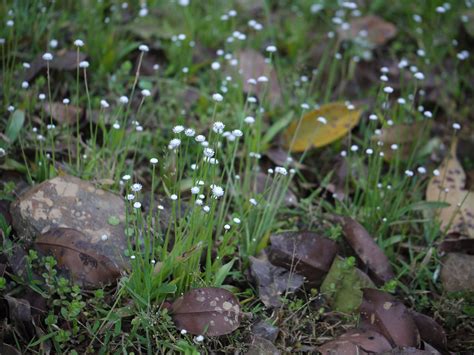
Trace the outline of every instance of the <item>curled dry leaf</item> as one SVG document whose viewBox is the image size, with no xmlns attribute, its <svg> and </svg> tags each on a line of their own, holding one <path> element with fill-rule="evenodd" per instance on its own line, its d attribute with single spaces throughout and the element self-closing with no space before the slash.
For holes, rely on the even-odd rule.
<svg viewBox="0 0 474 355">
<path fill-rule="evenodd" d="M 83 286 L 90 287 L 95 287 L 115 281 L 120 275 L 120 271 L 115 264 L 108 258 L 100 253 L 100 251 L 82 232 L 68 228 L 57 228 L 44 233 L 37 238 L 35 242 L 36 248 L 42 253 L 54 256 L 58 263 L 58 267 L 63 269 L 70 274 L 72 280 Z"/>
<path fill-rule="evenodd" d="M 63 50 L 54 55 L 53 60 L 50 61 L 49 64 L 50 69 L 60 71 L 69 71 L 77 69 L 80 62 L 85 60 L 87 57 L 84 53 L 80 52 L 72 51 Z M 46 70 L 47 66 L 47 62 L 42 59 L 42 54 L 39 54 L 31 63 L 30 68 L 26 71 L 24 80 L 30 81 L 36 77 L 42 71 Z"/>
<path fill-rule="evenodd" d="M 321 286 L 321 291 L 333 309 L 336 311 L 348 313 L 352 312 L 359 308 L 362 301 L 362 288 L 375 287 L 375 286 L 368 276 L 360 270 L 355 267 L 348 264 L 346 260 L 336 255 L 330 270 Z"/>
<path fill-rule="evenodd" d="M 180 329 L 184 329 L 192 334 L 199 335 L 218 336 L 228 334 L 234 331 L 240 324 L 241 311 L 239 303 L 236 297 L 230 292 L 221 288 L 208 287 L 210 288 L 200 288 L 194 289 L 186 293 L 173 302 L 171 309 L 173 319 L 176 325 Z"/>
<path fill-rule="evenodd" d="M 456 156 L 457 140 L 455 139 L 451 146 L 450 153 L 444 160 L 438 169 L 439 175 L 431 178 L 426 191 L 426 201 L 439 201 L 449 203 L 451 206 L 436 210 L 436 217 L 440 223 L 443 231 L 447 229 L 448 234 L 455 232 L 467 235 L 474 239 L 474 193 L 465 189 L 466 179 L 465 171 Z"/>
<path fill-rule="evenodd" d="M 270 237 L 271 245 L 269 252 L 269 259 L 275 265 L 284 267 L 306 277 L 311 284 L 320 285 L 324 277 L 329 270 L 333 260 L 337 252 L 337 244 L 331 240 L 312 232 L 284 232 L 286 233 L 275 234 Z"/>
<path fill-rule="evenodd" d="M 322 345 L 318 350 L 324 355 L 332 355 L 336 354 L 353 355 L 379 353 L 391 350 L 392 347 L 385 337 L 381 334 L 375 331 L 360 329 L 353 329 L 333 340 Z"/>
<path fill-rule="evenodd" d="M 416 146 L 420 141 L 420 137 L 430 132 L 431 121 L 425 120 L 423 121 L 419 121 L 409 124 L 400 124 L 392 126 L 387 126 L 381 129 L 380 134 L 372 137 L 372 142 L 383 142 L 383 146 L 381 148 L 384 153 L 384 159 L 389 161 L 398 156 L 400 159 L 405 160 L 409 159 Z M 397 150 L 390 149 L 393 144 L 399 145 Z"/>
<path fill-rule="evenodd" d="M 341 29 L 338 31 L 339 35 L 342 40 L 353 40 L 357 38 L 366 38 L 369 43 L 375 46 L 385 44 L 391 39 L 395 37 L 397 33 L 397 29 L 395 25 L 375 15 L 369 15 L 352 20 L 349 24 L 351 26 L 346 30 Z"/>
<path fill-rule="evenodd" d="M 266 255 L 262 255 L 260 258 L 250 257 L 250 268 L 252 275 L 256 281 L 258 288 L 259 297 L 267 307 L 278 307 L 282 305 L 280 298 L 283 295 L 287 292 L 293 292 L 303 285 L 304 281 L 302 276 L 288 271 L 284 268 L 273 265 L 267 259 Z"/>
<path fill-rule="evenodd" d="M 276 72 L 271 64 L 265 62 L 265 59 L 263 55 L 256 51 L 251 49 L 246 49 L 238 52 L 236 56 L 239 63 L 239 73 L 241 77 L 244 91 L 248 93 L 255 94 L 262 100 L 266 97 L 272 105 L 277 105 L 281 100 L 282 95 Z M 257 80 L 260 76 L 265 76 L 268 78 L 268 82 L 259 82 L 255 85 L 249 83 L 248 80 L 253 79 Z"/>
<path fill-rule="evenodd" d="M 82 108 L 71 105 L 66 105 L 62 103 L 56 102 L 51 104 L 47 103 L 43 105 L 45 112 L 53 118 L 57 122 L 61 124 L 68 125 L 72 125 L 76 123 L 78 118 L 80 119 L 82 118 L 83 110 Z"/>
<path fill-rule="evenodd" d="M 406 307 L 392 296 L 385 292 L 370 288 L 367 288 L 363 290 L 363 300 L 360 307 L 361 327 L 377 331 L 385 336 L 392 346 L 407 347 L 417 347 L 419 343 L 419 333 L 416 325 L 410 313 Z"/>
<path fill-rule="evenodd" d="M 322 147 L 331 143 L 346 135 L 352 128 L 358 124 L 361 114 L 361 110 L 347 108 L 346 104 L 342 103 L 331 103 L 323 105 L 318 109 L 306 113 L 302 118 L 292 122 L 284 133 L 285 144 L 288 149 L 293 152 L 302 152 L 312 147 Z"/>
<path fill-rule="evenodd" d="M 447 350 L 447 338 L 445 333 L 443 329 L 434 319 L 430 317 L 412 310 L 409 310 L 412 316 L 419 331 L 421 339 L 439 350 L 443 351 Z"/>
<path fill-rule="evenodd" d="M 364 227 L 352 218 L 346 217 L 344 219 L 343 230 L 345 238 L 360 258 L 381 282 L 386 282 L 395 277 L 389 260 Z"/>
</svg>

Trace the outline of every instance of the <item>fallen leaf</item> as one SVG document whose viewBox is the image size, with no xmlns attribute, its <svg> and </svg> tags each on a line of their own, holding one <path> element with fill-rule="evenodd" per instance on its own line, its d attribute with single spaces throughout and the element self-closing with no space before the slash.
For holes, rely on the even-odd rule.
<svg viewBox="0 0 474 355">
<path fill-rule="evenodd" d="M 436 355 L 440 353 L 436 351 L 434 351 L 434 352 L 426 350 L 419 349 L 414 347 L 397 347 L 393 349 L 382 353 L 384 355 Z"/>
<path fill-rule="evenodd" d="M 344 103 L 332 103 L 323 105 L 318 109 L 306 113 L 302 118 L 292 122 L 284 133 L 285 146 L 293 152 L 302 152 L 312 147 L 322 147 L 331 143 L 346 135 L 352 128 L 358 124 L 361 114 L 361 110 L 354 109 L 350 110 Z"/>
<path fill-rule="evenodd" d="M 58 124 L 71 125 L 76 124 L 77 120 L 81 120 L 83 113 L 83 109 L 72 105 L 67 105 L 57 102 L 51 103 L 51 105 L 47 103 L 43 105 L 45 112 L 55 120 Z"/>
<path fill-rule="evenodd" d="M 221 288 L 208 287 L 210 288 L 198 288 L 187 292 L 182 296 L 175 300 L 171 306 L 171 313 L 177 328 L 184 329 L 190 333 L 197 335 L 218 336 L 228 334 L 232 332 L 239 327 L 240 323 L 241 311 L 239 303 L 236 297 L 230 292 Z"/>
<path fill-rule="evenodd" d="M 238 52 L 236 55 L 239 65 L 239 73 L 241 77 L 244 91 L 249 94 L 254 94 L 258 96 L 260 100 L 267 99 L 273 105 L 278 105 L 281 101 L 282 95 L 276 72 L 271 64 L 265 62 L 265 57 L 258 52 L 252 49 L 246 49 Z M 265 76 L 268 78 L 268 82 L 259 82 L 255 85 L 249 83 L 248 80 L 251 79 L 257 80 L 260 76 Z"/>
<path fill-rule="evenodd" d="M 324 277 L 329 270 L 333 260 L 337 252 L 337 244 L 331 240 L 312 232 L 284 232 L 286 233 L 275 234 L 270 236 L 271 245 L 269 249 L 269 258 L 272 264 L 283 267 L 302 275 L 311 283 L 319 286 L 322 282 Z"/>
<path fill-rule="evenodd" d="M 249 349 L 245 354 L 248 355 L 279 355 L 281 354 L 279 350 L 275 347 L 272 342 L 264 338 L 259 337 L 254 335 L 250 344 Z"/>
<path fill-rule="evenodd" d="M 440 253 L 451 253 L 455 252 L 467 254 L 474 255 L 474 238 L 466 238 L 456 233 L 451 233 L 439 244 L 438 249 Z"/>
<path fill-rule="evenodd" d="M 82 232 L 69 228 L 57 228 L 44 233 L 37 238 L 35 242 L 36 248 L 42 253 L 54 256 L 58 263 L 58 267 L 63 269 L 70 274 L 73 281 L 83 286 L 90 287 L 96 287 L 113 282 L 120 276 L 120 269 L 108 258 L 101 254 L 95 244 L 91 243 Z"/>
<path fill-rule="evenodd" d="M 326 277 L 321 286 L 321 291 L 331 306 L 333 310 L 341 312 L 350 313 L 358 309 L 362 301 L 362 288 L 375 287 L 375 286 L 368 276 L 360 270 L 353 266 L 348 265 L 347 261 L 337 255 Z"/>
<path fill-rule="evenodd" d="M 8 310 L 8 316 L 10 320 L 15 327 L 25 338 L 31 338 L 34 334 L 34 326 L 32 320 L 31 308 L 28 301 L 24 299 L 16 298 L 7 295 L 3 299 L 7 302 Z"/>
<path fill-rule="evenodd" d="M 386 44 L 391 39 L 395 37 L 397 33 L 397 29 L 395 25 L 375 15 L 369 15 L 367 16 L 357 18 L 349 22 L 350 27 L 346 30 L 342 29 L 338 30 L 338 34 L 342 40 L 366 39 L 371 44 L 375 46 Z"/>
<path fill-rule="evenodd" d="M 336 354 L 353 355 L 379 353 L 391 350 L 392 347 L 385 337 L 379 333 L 371 330 L 357 329 L 352 329 L 337 338 L 322 345 L 318 350 L 324 355 L 332 355 Z"/>
<path fill-rule="evenodd" d="M 78 68 L 80 62 L 85 60 L 87 57 L 85 53 L 79 52 L 79 54 L 75 51 L 62 50 L 55 54 L 53 58 L 49 63 L 50 70 L 65 71 L 70 71 L 74 70 Z M 47 62 L 42 58 L 42 54 L 40 54 L 31 62 L 30 67 L 26 72 L 24 80 L 29 82 L 37 76 L 41 72 L 46 70 L 47 66 Z"/>
<path fill-rule="evenodd" d="M 291 293 L 297 290 L 305 282 L 302 276 L 288 271 L 284 268 L 273 265 L 268 261 L 267 257 L 263 254 L 260 258 L 257 258 L 250 256 L 250 267 L 251 273 L 257 283 L 259 297 L 266 307 L 278 307 L 282 305 L 281 298 L 283 296 L 287 293 Z"/>
<path fill-rule="evenodd" d="M 465 189 L 466 179 L 466 175 L 462 166 L 456 156 L 457 140 L 455 139 L 451 146 L 450 153 L 444 160 L 438 169 L 440 176 L 433 176 L 430 180 L 426 192 L 426 201 L 439 201 L 449 203 L 450 207 L 441 208 L 436 211 L 436 217 L 441 225 L 441 229 L 449 233 L 457 232 L 468 236 L 474 239 L 474 194 Z"/>
<path fill-rule="evenodd" d="M 392 346 L 407 347 L 417 347 L 419 342 L 419 334 L 415 323 L 407 308 L 388 293 L 371 288 L 363 289 L 363 300 L 359 309 L 360 310 L 361 326 L 363 328 L 374 330 L 379 332 L 385 336 Z"/>
<path fill-rule="evenodd" d="M 458 253 L 448 253 L 442 260 L 442 267 L 440 276 L 443 287 L 447 292 L 468 291 L 474 292 L 474 256 Z"/>
<path fill-rule="evenodd" d="M 430 131 L 431 121 L 423 120 L 424 121 L 419 121 L 409 124 L 399 124 L 385 127 L 380 130 L 380 134 L 372 136 L 372 142 L 381 142 L 384 144 L 381 148 L 384 154 L 384 159 L 390 161 L 398 156 L 401 160 L 406 160 L 410 158 L 421 137 Z M 396 144 L 398 147 L 396 150 L 392 149 L 392 144 Z"/>
<path fill-rule="evenodd" d="M 379 247 L 374 240 L 363 226 L 353 219 L 349 217 L 345 217 L 344 220 L 343 230 L 345 238 L 365 265 L 375 274 L 377 278 L 383 282 L 386 282 L 394 278 L 395 276 L 388 258 Z"/>
<path fill-rule="evenodd" d="M 275 342 L 277 338 L 279 332 L 279 328 L 270 324 L 263 320 L 261 320 L 252 325 L 251 332 L 254 335 L 258 337 L 266 339 L 272 342 Z"/>
<path fill-rule="evenodd" d="M 426 315 L 420 313 L 413 310 L 409 310 L 414 320 L 420 334 L 421 339 L 441 351 L 447 351 L 447 339 L 446 334 L 441 326 L 432 318 Z"/>
</svg>

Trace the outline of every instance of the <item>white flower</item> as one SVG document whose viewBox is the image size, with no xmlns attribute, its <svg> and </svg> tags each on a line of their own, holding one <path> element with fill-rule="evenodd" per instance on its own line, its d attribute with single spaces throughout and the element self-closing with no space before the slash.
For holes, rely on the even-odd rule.
<svg viewBox="0 0 474 355">
<path fill-rule="evenodd" d="M 305 109 L 309 109 L 310 105 L 309 107 L 309 104 L 305 103 L 303 103 L 299 106 L 301 106 L 301 108 Z"/>
<path fill-rule="evenodd" d="M 423 73 L 421 72 L 416 72 L 414 75 L 415 78 L 419 80 L 424 80 L 425 77 Z"/>
<path fill-rule="evenodd" d="M 251 96 L 247 98 L 247 101 L 251 103 L 256 103 L 257 101 L 257 99 L 255 97 Z"/>
<path fill-rule="evenodd" d="M 236 137 L 241 137 L 243 136 L 243 132 L 240 130 L 237 129 L 232 131 L 232 135 Z"/>
<path fill-rule="evenodd" d="M 389 79 L 388 76 L 384 75 L 381 75 L 380 78 L 380 80 L 384 82 L 388 82 Z"/>
<path fill-rule="evenodd" d="M 405 170 L 405 176 L 406 174 L 409 178 L 410 177 L 414 176 L 414 172 L 410 170 Z"/>
<path fill-rule="evenodd" d="M 369 117 L 369 120 L 376 121 L 378 119 L 377 115 L 373 114 L 372 113 Z"/>
<path fill-rule="evenodd" d="M 461 129 L 461 125 L 458 123 L 453 123 L 452 127 L 453 127 L 454 130 L 459 130 Z"/>
<path fill-rule="evenodd" d="M 277 50 L 276 46 L 272 45 L 266 47 L 266 51 L 270 53 L 276 52 Z"/>
<path fill-rule="evenodd" d="M 273 174 L 274 172 L 274 170 L 270 168 L 267 170 L 268 175 L 269 174 Z"/>
<path fill-rule="evenodd" d="M 199 194 L 200 190 L 201 189 L 197 186 L 195 186 L 191 188 L 191 193 L 194 195 Z"/>
<path fill-rule="evenodd" d="M 100 102 L 101 107 L 104 108 L 109 108 L 110 105 L 109 104 L 106 100 L 102 99 Z"/>
<path fill-rule="evenodd" d="M 127 175 L 122 176 L 122 180 L 127 181 L 131 179 L 131 176 L 127 174 Z"/>
<path fill-rule="evenodd" d="M 353 145 L 350 147 L 351 151 L 356 152 L 357 152 L 359 148 L 357 145 Z"/>
<path fill-rule="evenodd" d="M 240 224 L 241 222 L 241 220 L 239 218 L 235 217 L 234 219 L 233 217 L 233 222 L 236 224 Z"/>
<path fill-rule="evenodd" d="M 149 97 L 151 94 L 150 90 L 146 89 L 143 89 L 141 92 L 142 96 L 147 97 Z"/>
<path fill-rule="evenodd" d="M 202 143 L 203 142 L 206 140 L 205 136 L 201 135 L 199 135 L 195 137 L 196 142 Z"/>
<path fill-rule="evenodd" d="M 126 104 L 130 101 L 129 100 L 127 96 L 121 96 L 119 99 L 120 103 L 125 104 Z"/>
<path fill-rule="evenodd" d="M 287 171 L 286 168 L 278 166 L 276 167 L 275 168 L 275 173 L 282 175 L 287 175 Z"/>
<path fill-rule="evenodd" d="M 138 183 L 136 183 L 132 185 L 131 188 L 131 189 L 133 192 L 137 192 L 141 191 L 142 187 L 142 185 Z"/>
<path fill-rule="evenodd" d="M 222 95 L 218 93 L 215 93 L 212 95 L 212 99 L 217 102 L 219 102 L 223 101 L 223 97 Z"/>
<path fill-rule="evenodd" d="M 432 118 L 432 113 L 429 111 L 424 111 L 423 113 L 425 117 L 430 118 Z"/>
<path fill-rule="evenodd" d="M 171 200 L 176 201 L 178 198 L 179 197 L 175 194 L 172 194 L 170 197 Z"/>
<path fill-rule="evenodd" d="M 214 62 L 211 64 L 211 68 L 214 70 L 219 70 L 221 66 L 219 62 Z"/>
<path fill-rule="evenodd" d="M 249 201 L 252 205 L 257 206 L 258 204 L 257 200 L 253 198 L 249 199 Z"/>
<path fill-rule="evenodd" d="M 436 176 L 440 176 L 440 171 L 437 169 L 436 168 L 433 172 L 433 175 Z"/>
<path fill-rule="evenodd" d="M 13 27 L 14 23 L 14 21 L 12 20 L 7 20 L 6 22 L 6 26 L 9 27 Z"/>
<path fill-rule="evenodd" d="M 58 46 L 58 40 L 54 39 L 53 39 L 49 42 L 49 46 L 54 49 L 55 48 Z"/>
<path fill-rule="evenodd" d="M 154 165 L 158 163 L 158 159 L 156 158 L 151 158 L 150 161 L 150 163 Z"/>
<path fill-rule="evenodd" d="M 224 130 L 225 126 L 222 122 L 218 121 L 213 124 L 213 128 L 212 128 L 214 132 L 222 134 Z"/>
<path fill-rule="evenodd" d="M 176 138 L 174 139 L 172 139 L 169 143 L 168 148 L 174 150 L 172 149 L 177 149 L 180 145 L 181 144 L 181 140 Z"/>
<path fill-rule="evenodd" d="M 407 101 L 403 98 L 398 98 L 397 101 L 399 104 L 404 105 L 406 102 Z"/>
<path fill-rule="evenodd" d="M 257 81 L 253 78 L 249 78 L 247 81 L 248 84 L 252 85 L 256 85 L 257 83 Z"/>
<path fill-rule="evenodd" d="M 139 11 L 139 15 L 140 17 L 144 17 L 148 15 L 148 9 L 145 7 L 141 8 Z"/>
<path fill-rule="evenodd" d="M 47 61 L 51 61 L 53 59 L 53 55 L 51 53 L 47 52 L 48 53 L 44 53 L 42 57 L 43 60 Z"/>
<path fill-rule="evenodd" d="M 422 166 L 421 166 L 417 168 L 417 171 L 421 174 L 425 174 L 427 172 L 426 168 L 425 168 Z"/>
<path fill-rule="evenodd" d="M 106 241 L 108 239 L 108 235 L 107 234 L 103 234 L 101 237 L 101 238 L 102 241 Z"/>
<path fill-rule="evenodd" d="M 184 131 L 185 130 L 184 126 L 180 125 L 178 125 L 173 128 L 173 132 L 176 134 L 178 134 Z"/>
<path fill-rule="evenodd" d="M 368 155 L 372 155 L 373 153 L 373 149 L 369 148 L 367 149 L 366 150 L 366 154 Z"/>
<path fill-rule="evenodd" d="M 179 332 L 183 335 L 187 334 L 187 330 L 185 329 L 183 329 Z"/>
<path fill-rule="evenodd" d="M 392 144 L 391 147 L 392 150 L 398 150 L 398 144 Z"/>
<path fill-rule="evenodd" d="M 82 61 L 79 63 L 79 67 L 81 68 L 85 68 L 84 69 L 89 67 L 89 62 L 87 61 Z"/>
<path fill-rule="evenodd" d="M 139 45 L 138 49 L 140 50 L 138 51 L 145 52 L 149 52 L 149 47 L 147 45 L 143 44 L 142 44 L 140 45 Z"/>
<path fill-rule="evenodd" d="M 113 128 L 118 130 L 118 128 L 119 130 L 121 126 L 120 125 L 118 121 L 115 121 L 113 125 Z"/>
<path fill-rule="evenodd" d="M 246 118 L 245 116 L 244 122 L 250 125 L 254 124 L 255 120 L 255 118 L 251 116 L 247 116 Z"/>
<path fill-rule="evenodd" d="M 185 133 L 185 135 L 189 137 L 193 137 L 195 134 L 195 130 L 190 128 L 186 129 L 184 133 Z"/>
<path fill-rule="evenodd" d="M 132 260 L 136 259 L 136 256 L 135 255 L 131 255 L 130 257 Z"/>
<path fill-rule="evenodd" d="M 46 99 L 46 95 L 44 93 L 40 93 L 38 96 L 39 100 L 43 100 L 42 101 Z"/>
<path fill-rule="evenodd" d="M 327 119 L 325 117 L 319 116 L 317 119 L 317 121 L 323 124 L 327 124 Z"/>
<path fill-rule="evenodd" d="M 62 101 L 64 105 L 68 105 L 70 102 L 71 101 L 67 98 L 64 98 Z"/>
<path fill-rule="evenodd" d="M 201 199 L 196 199 L 195 204 L 199 206 L 202 206 L 203 204 L 203 200 Z"/>
<path fill-rule="evenodd" d="M 80 39 L 76 39 L 74 42 L 74 45 L 77 47 L 82 47 L 84 46 L 84 42 Z"/>
<path fill-rule="evenodd" d="M 203 209 L 204 212 L 207 213 L 210 211 L 210 207 L 208 206 L 204 206 Z"/>
<path fill-rule="evenodd" d="M 135 202 L 133 205 L 134 208 L 136 209 L 140 209 L 141 207 L 141 203 L 139 202 Z"/>
<path fill-rule="evenodd" d="M 202 342 L 204 339 L 205 338 L 201 335 L 199 335 L 195 337 L 196 342 Z"/>
<path fill-rule="evenodd" d="M 135 195 L 133 194 L 127 194 L 126 199 L 130 201 L 134 199 L 135 199 Z"/>
<path fill-rule="evenodd" d="M 258 82 L 267 82 L 269 81 L 268 77 L 264 76 L 259 76 L 257 79 Z"/>
<path fill-rule="evenodd" d="M 6 152 L 4 148 L 0 148 L 0 157 L 4 157 L 6 154 Z"/>
<path fill-rule="evenodd" d="M 211 185 L 212 192 L 213 198 L 217 199 L 223 196 L 224 194 L 224 189 L 222 187 L 215 185 Z"/>
<path fill-rule="evenodd" d="M 229 224 L 225 224 L 224 227 L 225 230 L 229 230 L 231 227 Z"/>
<path fill-rule="evenodd" d="M 23 81 L 21 85 L 23 89 L 27 89 L 29 87 L 29 83 L 27 81 Z"/>
<path fill-rule="evenodd" d="M 204 156 L 208 158 L 212 158 L 213 157 L 215 153 L 213 149 L 211 148 L 205 148 L 204 151 Z"/>
<path fill-rule="evenodd" d="M 15 109 L 15 107 L 11 105 L 10 106 L 9 105 L 7 109 L 9 112 L 13 112 Z"/>
<path fill-rule="evenodd" d="M 392 87 L 388 86 L 386 87 L 384 87 L 383 91 L 388 94 L 389 94 L 393 93 L 394 89 Z"/>
</svg>

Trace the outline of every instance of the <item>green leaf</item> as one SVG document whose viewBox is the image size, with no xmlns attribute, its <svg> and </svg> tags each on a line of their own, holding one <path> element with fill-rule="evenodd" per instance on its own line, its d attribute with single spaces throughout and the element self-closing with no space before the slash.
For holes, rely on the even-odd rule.
<svg viewBox="0 0 474 355">
<path fill-rule="evenodd" d="M 10 144 L 11 144 L 17 139 L 20 132 L 24 124 L 25 119 L 25 115 L 23 111 L 19 110 L 16 110 L 12 115 L 10 118 L 6 128 L 5 134 L 8 138 L 10 140 Z"/>
<path fill-rule="evenodd" d="M 217 272 L 216 273 L 214 282 L 214 286 L 218 287 L 221 286 L 225 279 L 229 273 L 233 265 L 235 260 L 231 260 L 231 261 L 221 266 Z"/>
<path fill-rule="evenodd" d="M 289 114 L 284 117 L 273 124 L 267 131 L 264 136 L 261 142 L 265 145 L 269 144 L 277 134 L 289 125 L 293 118 L 293 114 L 291 111 Z"/>
<path fill-rule="evenodd" d="M 340 257 L 336 257 L 321 287 L 321 292 L 325 295 L 333 309 L 341 312 L 350 313 L 358 309 L 361 303 L 363 294 L 361 289 L 368 287 L 374 288 L 375 286 L 366 274 L 349 263 L 349 259 L 344 259 Z"/>
</svg>

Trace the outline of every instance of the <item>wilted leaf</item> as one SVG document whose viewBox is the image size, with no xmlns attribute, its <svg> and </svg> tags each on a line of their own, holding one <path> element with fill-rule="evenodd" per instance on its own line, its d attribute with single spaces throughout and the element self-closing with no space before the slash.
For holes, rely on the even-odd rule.
<svg viewBox="0 0 474 355">
<path fill-rule="evenodd" d="M 466 291 L 474 292 L 474 256 L 458 253 L 448 253 L 442 260 L 441 281 L 445 290 L 449 292 Z"/>
<path fill-rule="evenodd" d="M 288 271 L 286 269 L 272 265 L 267 258 L 265 254 L 260 258 L 250 257 L 250 266 L 251 272 L 257 283 L 259 296 L 263 303 L 268 307 L 278 307 L 282 305 L 280 297 L 284 296 L 286 292 L 290 293 L 295 291 L 303 284 L 304 280 L 302 276 Z"/>
<path fill-rule="evenodd" d="M 350 313 L 358 309 L 362 301 L 362 288 L 375 287 L 375 286 L 368 276 L 360 270 L 353 266 L 349 265 L 347 261 L 340 257 L 336 256 L 330 269 L 321 287 L 321 292 L 324 294 L 332 308 L 336 311 Z"/>
<path fill-rule="evenodd" d="M 375 15 L 369 15 L 352 20 L 349 24 L 351 26 L 346 30 L 341 29 L 338 31 L 339 35 L 342 40 L 353 40 L 357 38 L 367 39 L 367 41 L 373 45 L 383 45 L 391 39 L 395 37 L 397 33 L 397 29 L 394 24 L 390 23 Z"/>
<path fill-rule="evenodd" d="M 71 105 L 66 105 L 62 103 L 56 102 L 51 104 L 47 103 L 43 106 L 46 113 L 52 117 L 55 121 L 61 124 L 68 125 L 72 125 L 76 123 L 79 116 L 79 120 L 82 118 L 83 110 L 82 108 Z"/>
<path fill-rule="evenodd" d="M 237 329 L 240 324 L 241 311 L 239 303 L 236 297 L 230 292 L 221 288 L 199 288 L 191 290 L 180 297 L 172 304 L 171 309 L 173 320 L 178 328 L 187 330 L 191 334 L 199 334 L 211 336 L 218 336 L 228 334 Z"/>
<path fill-rule="evenodd" d="M 381 334 L 375 331 L 359 329 L 353 329 L 333 340 L 321 346 L 318 350 L 324 355 L 344 354 L 345 355 L 360 355 L 365 354 L 380 353 L 384 351 L 388 351 L 392 349 L 392 347 L 385 337 Z"/>
<path fill-rule="evenodd" d="M 426 192 L 426 201 L 442 201 L 450 204 L 450 206 L 437 210 L 436 217 L 441 224 L 442 230 L 448 229 L 448 233 L 456 232 L 470 236 L 472 239 L 474 236 L 474 194 L 465 189 L 466 179 L 466 175 L 462 166 L 456 156 L 457 139 L 452 142 L 450 153 L 444 160 L 439 168 L 439 176 L 433 176 L 428 185 Z"/>
<path fill-rule="evenodd" d="M 356 109 L 349 110 L 344 103 L 331 103 L 322 106 L 318 109 L 307 113 L 299 120 L 292 122 L 284 134 L 285 144 L 292 152 L 302 152 L 312 147 L 322 147 L 331 143 L 346 135 L 352 128 L 358 124 L 361 115 L 361 111 Z"/>
<path fill-rule="evenodd" d="M 32 321 L 31 307 L 28 301 L 24 299 L 15 298 L 7 295 L 4 298 L 8 305 L 8 315 L 11 322 L 15 325 L 16 329 L 22 333 L 26 337 L 31 337 L 34 333 L 34 327 Z"/>
<path fill-rule="evenodd" d="M 271 104 L 274 105 L 278 104 L 281 100 L 282 95 L 276 72 L 271 64 L 265 62 L 265 58 L 257 51 L 250 49 L 246 49 L 238 52 L 236 56 L 239 63 L 239 73 L 241 77 L 244 91 L 258 96 L 262 100 L 265 96 Z M 266 76 L 269 81 L 261 83 L 260 82 L 255 85 L 248 83 L 248 79 L 257 79 L 262 76 Z"/>
<path fill-rule="evenodd" d="M 320 285 L 325 275 L 329 270 L 333 260 L 337 252 L 337 246 L 335 242 L 329 239 L 322 237 L 315 233 L 311 232 L 284 232 L 286 233 L 275 234 L 270 237 L 271 245 L 269 252 L 269 259 L 275 265 L 283 267 L 302 275 L 311 283 L 316 285 Z"/>
<path fill-rule="evenodd" d="M 417 347 L 419 342 L 419 334 L 415 323 L 407 308 L 388 293 L 371 288 L 362 289 L 364 296 L 360 307 L 361 327 L 377 331 L 385 336 L 392 346 L 409 347 Z"/>
<path fill-rule="evenodd" d="M 395 277 L 389 260 L 370 235 L 365 228 L 356 221 L 349 217 L 345 217 L 344 220 L 343 230 L 345 238 L 360 258 L 367 266 L 381 281 L 386 282 Z"/>
<path fill-rule="evenodd" d="M 419 143 L 421 137 L 429 132 L 431 124 L 431 121 L 425 120 L 424 121 L 420 121 L 410 124 L 400 124 L 392 126 L 388 126 L 381 129 L 380 134 L 372 137 L 373 142 L 383 142 L 383 146 L 381 148 L 384 153 L 384 157 L 388 162 L 398 156 L 403 160 L 409 159 L 417 143 Z M 396 150 L 391 148 L 394 143 L 398 146 Z"/>
<path fill-rule="evenodd" d="M 411 309 L 411 314 L 419 331 L 421 339 L 426 342 L 433 346 L 439 350 L 443 351 L 447 350 L 447 338 L 445 333 L 443 329 L 434 319 L 430 317 L 412 310 Z"/>
<path fill-rule="evenodd" d="M 77 69 L 80 62 L 85 60 L 87 57 L 84 53 L 80 52 L 73 51 L 63 50 L 54 55 L 53 60 L 49 62 L 50 69 L 60 71 L 69 71 Z M 42 71 L 46 70 L 47 66 L 47 62 L 42 59 L 42 53 L 32 61 L 30 68 L 26 72 L 24 80 L 30 81 L 36 77 Z"/>
<path fill-rule="evenodd" d="M 95 287 L 115 281 L 120 275 L 120 271 L 114 263 L 110 259 L 105 256 L 100 254 L 95 244 L 91 243 L 84 234 L 79 231 L 68 228 L 58 228 L 49 231 L 39 236 L 35 242 L 36 247 L 40 252 L 54 256 L 58 263 L 58 267 L 66 270 L 74 281 L 81 285 L 91 287 Z"/>
</svg>

